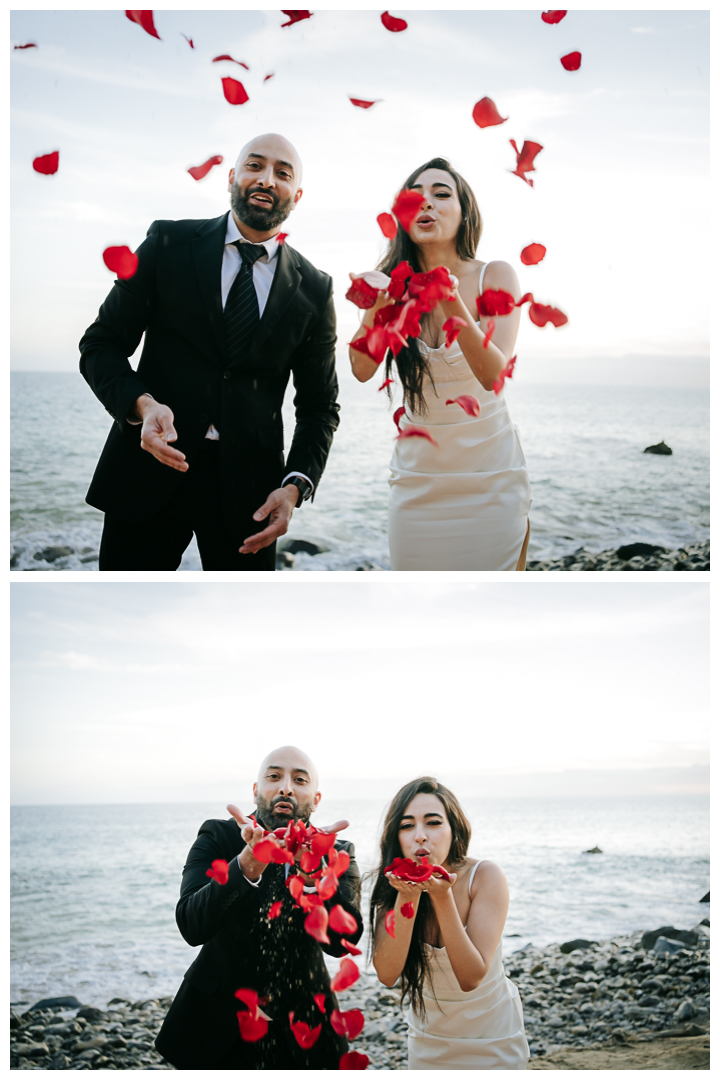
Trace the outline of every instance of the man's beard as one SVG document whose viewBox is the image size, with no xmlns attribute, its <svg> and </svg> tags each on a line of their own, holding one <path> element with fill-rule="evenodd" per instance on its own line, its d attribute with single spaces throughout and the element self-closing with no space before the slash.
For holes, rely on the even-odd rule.
<svg viewBox="0 0 720 1080">
<path fill-rule="evenodd" d="M 262 232 L 270 231 L 280 225 L 289 215 L 293 206 L 293 200 L 292 195 L 284 201 L 279 201 L 273 193 L 264 188 L 250 187 L 243 193 L 236 182 L 231 189 L 231 207 L 239 221 L 255 231 Z M 274 205 L 266 210 L 253 205 L 249 203 L 249 195 L 260 191 L 272 199 Z"/>
<path fill-rule="evenodd" d="M 292 820 L 301 820 L 308 823 L 312 812 L 312 805 L 300 807 L 294 798 L 279 797 L 268 803 L 262 796 L 258 795 L 256 799 L 257 817 L 267 830 L 273 831 L 278 828 L 288 826 Z M 275 814 L 272 806 L 283 801 L 293 806 L 293 816 L 286 814 Z"/>
</svg>

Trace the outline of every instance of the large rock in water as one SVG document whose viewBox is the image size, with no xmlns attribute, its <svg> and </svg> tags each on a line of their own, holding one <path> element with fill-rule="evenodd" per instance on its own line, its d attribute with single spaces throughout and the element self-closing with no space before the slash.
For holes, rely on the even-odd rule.
<svg viewBox="0 0 720 1080">
<path fill-rule="evenodd" d="M 667 549 L 660 546 L 641 542 L 632 543 L 620 546 L 616 551 L 616 556 L 622 560 L 627 561 L 637 556 L 651 556 L 659 553 L 664 553 Z"/>
<path fill-rule="evenodd" d="M 584 853 L 592 854 L 596 854 L 603 853 L 602 849 L 600 849 L 597 845 L 591 849 L 587 849 Z"/>
<path fill-rule="evenodd" d="M 650 453 L 658 455 L 672 455 L 672 450 L 663 440 L 659 443 L 648 447 L 644 449 L 643 453 Z"/>
<path fill-rule="evenodd" d="M 578 949 L 585 949 L 598 942 L 584 939 L 574 939 L 561 945 L 560 946 L 560 951 L 565 954 L 567 954 Z"/>
<path fill-rule="evenodd" d="M 32 1005 L 28 1011 L 33 1011 L 54 1008 L 82 1008 L 82 1003 L 75 996 L 62 996 L 43 999 Z"/>
</svg>

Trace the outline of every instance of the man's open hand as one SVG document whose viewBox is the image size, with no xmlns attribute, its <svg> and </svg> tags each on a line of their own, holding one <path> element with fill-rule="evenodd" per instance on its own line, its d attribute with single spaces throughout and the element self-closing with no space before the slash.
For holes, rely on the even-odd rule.
<svg viewBox="0 0 720 1080">
<path fill-rule="evenodd" d="M 174 418 L 172 409 L 143 394 L 135 403 L 136 412 L 142 418 L 141 439 L 141 447 L 163 464 L 182 472 L 187 471 L 188 467 L 184 454 L 167 444 L 177 439 L 177 434 L 174 428 Z"/>
<path fill-rule="evenodd" d="M 265 529 L 247 538 L 239 549 L 240 554 L 254 554 L 261 549 L 270 545 L 279 537 L 286 534 L 293 511 L 300 495 L 297 486 L 291 483 L 270 493 L 265 502 L 253 515 L 255 520 L 260 521 L 269 516 L 270 520 Z"/>
</svg>

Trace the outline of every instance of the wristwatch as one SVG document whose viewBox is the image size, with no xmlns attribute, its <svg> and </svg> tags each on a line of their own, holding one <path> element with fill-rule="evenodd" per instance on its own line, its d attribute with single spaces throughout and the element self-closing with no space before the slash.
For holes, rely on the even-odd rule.
<svg viewBox="0 0 720 1080">
<path fill-rule="evenodd" d="M 313 490 L 312 484 L 307 480 L 297 475 L 294 475 L 285 480 L 282 486 L 284 487 L 290 484 L 294 484 L 299 489 L 299 496 L 296 508 L 300 506 L 305 499 L 309 498 Z"/>
</svg>

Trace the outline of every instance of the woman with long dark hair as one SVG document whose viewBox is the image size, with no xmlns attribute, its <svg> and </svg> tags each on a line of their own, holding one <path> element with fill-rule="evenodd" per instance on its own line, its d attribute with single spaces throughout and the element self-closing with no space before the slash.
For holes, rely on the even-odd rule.
<svg viewBox="0 0 720 1080">
<path fill-rule="evenodd" d="M 392 987 L 399 978 L 403 999 L 410 999 L 408 1069 L 526 1069 L 529 1053 L 518 990 L 503 973 L 501 937 L 508 909 L 508 887 L 501 869 L 489 860 L 479 861 L 466 857 L 472 829 L 454 794 L 432 777 L 422 777 L 405 785 L 394 797 L 387 812 L 381 839 L 381 856 L 370 901 L 372 960 L 381 983 Z M 423 878 L 422 860 L 437 868 L 427 880 L 406 880 L 408 867 L 412 876 Z M 397 858 L 411 860 L 409 864 L 388 870 Z"/>
<path fill-rule="evenodd" d="M 406 260 L 415 272 L 427 272 L 444 265 L 457 281 L 453 299 L 443 301 L 422 317 L 420 338 L 410 338 L 393 362 L 389 352 L 384 370 L 388 379 L 394 366 L 403 391 L 405 414 L 399 424 L 425 427 L 437 445 L 420 436 L 397 440 L 391 463 L 389 529 L 391 570 L 524 570 L 529 532 L 530 484 L 524 455 L 501 390 L 497 395 L 492 387 L 512 357 L 520 320 L 520 308 L 496 317 L 493 337 L 484 347 L 488 318 L 477 319 L 476 298 L 485 290 L 503 290 L 520 299 L 520 287 L 514 268 L 504 261 L 481 262 L 475 257 L 483 225 L 475 197 L 467 182 L 442 158 L 435 158 L 416 169 L 402 186 L 424 195 L 418 214 L 406 232 L 401 224 L 377 270 L 358 275 L 380 291 L 374 306 L 364 313 L 363 323 L 352 341 L 364 335 L 378 311 L 393 301 L 386 292 L 392 270 Z M 363 383 L 374 375 L 379 366 L 367 355 L 354 349 L 350 344 L 352 372 Z M 442 325 L 453 315 L 466 321 L 455 343 L 447 349 Z M 465 395 L 476 398 L 480 405 L 480 415 L 470 415 L 458 404 L 445 404 Z"/>
</svg>

